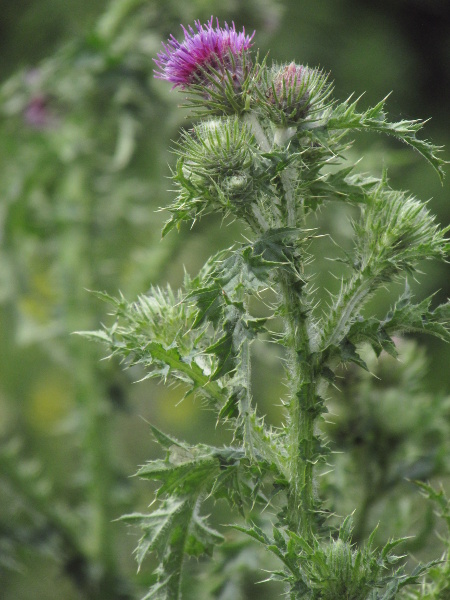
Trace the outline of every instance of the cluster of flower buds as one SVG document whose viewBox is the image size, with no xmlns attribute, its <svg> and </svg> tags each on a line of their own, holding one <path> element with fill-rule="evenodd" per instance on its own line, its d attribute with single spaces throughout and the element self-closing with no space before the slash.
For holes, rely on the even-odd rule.
<svg viewBox="0 0 450 600">
<path fill-rule="evenodd" d="M 295 64 L 267 67 L 266 60 L 253 64 L 250 52 L 254 35 L 246 35 L 245 30 L 238 32 L 234 24 L 221 26 L 211 18 L 207 23 L 195 22 L 195 27 L 182 27 L 185 40 L 179 41 L 172 35 L 156 59 L 155 77 L 167 81 L 187 95 L 191 107 L 195 108 L 197 115 L 207 117 L 191 131 L 185 132 L 176 150 L 179 157 L 175 180 L 179 189 L 178 203 L 173 211 L 194 218 L 219 207 L 237 214 L 248 213 L 250 199 L 256 200 L 255 186 L 258 181 L 263 186 L 264 175 L 260 177 L 265 147 L 259 134 L 261 116 L 276 145 L 283 146 L 324 107 L 323 99 L 329 92 L 324 75 L 319 71 Z"/>
<path fill-rule="evenodd" d="M 181 43 L 173 36 L 163 45 L 164 49 L 155 60 L 159 70 L 155 70 L 155 78 L 167 80 L 191 96 L 189 105 L 197 108 L 201 114 L 239 114 L 252 109 L 263 110 L 275 125 L 287 126 L 301 122 L 323 109 L 325 99 L 331 91 L 326 77 L 321 71 L 293 63 L 284 66 L 267 69 L 266 60 L 253 66 L 250 51 L 254 34 L 246 36 L 245 29 L 237 33 L 234 22 L 230 27 L 226 22 L 222 29 L 217 20 L 214 28 L 212 17 L 204 26 L 198 20 L 195 24 L 196 29 L 182 27 L 185 38 Z"/>
</svg>

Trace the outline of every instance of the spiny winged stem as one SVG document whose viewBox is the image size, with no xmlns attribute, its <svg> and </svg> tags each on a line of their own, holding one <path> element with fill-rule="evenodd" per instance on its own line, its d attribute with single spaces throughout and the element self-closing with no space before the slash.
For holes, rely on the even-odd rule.
<svg viewBox="0 0 450 600">
<path fill-rule="evenodd" d="M 289 416 L 288 451 L 290 467 L 290 476 L 288 498 L 288 515 L 289 525 L 293 530 L 309 540 L 313 534 L 314 513 L 316 504 L 313 481 L 313 474 L 316 450 L 315 423 L 320 413 L 316 406 L 316 395 L 317 381 L 313 356 L 310 346 L 310 339 L 307 322 L 308 312 L 304 304 L 304 289 L 294 275 L 282 275 L 281 284 L 289 349 L 289 365 L 291 384 L 289 407 Z M 289 168 L 280 175 L 286 208 L 286 226 L 291 227 L 297 226 L 297 204 L 302 200 L 295 197 L 292 178 L 295 174 Z M 302 273 L 304 265 L 300 264 L 295 267 Z"/>
<path fill-rule="evenodd" d="M 241 395 L 239 403 L 239 410 L 243 423 L 243 437 L 244 447 L 246 452 L 252 460 L 256 460 L 256 450 L 254 446 L 254 437 L 252 419 L 253 412 L 252 404 L 251 381 L 251 354 L 250 341 L 247 337 L 243 342 L 241 353 L 240 374 L 245 392 Z M 243 303 L 247 312 L 247 300 Z"/>
<path fill-rule="evenodd" d="M 291 386 L 291 397 L 289 401 L 289 418 L 288 449 L 290 468 L 290 475 L 288 499 L 288 514 L 289 526 L 307 539 L 311 538 L 313 531 L 313 516 L 315 504 L 313 477 L 315 446 L 315 422 L 319 414 L 316 409 L 316 379 L 306 323 L 306 317 L 299 297 L 295 289 L 295 282 L 285 276 L 280 284 L 286 312 L 286 321 L 287 333 L 290 346 L 289 363 Z"/>
<path fill-rule="evenodd" d="M 314 467 L 318 441 L 315 435 L 315 423 L 321 412 L 317 405 L 317 380 L 315 359 L 310 347 L 310 339 L 307 322 L 308 312 L 304 304 L 303 287 L 295 276 L 283 273 L 279 277 L 280 291 L 284 307 L 287 342 L 289 346 L 289 372 L 291 384 L 291 397 L 288 403 L 289 411 L 289 431 L 287 437 L 287 447 L 289 462 L 288 520 L 290 529 L 310 540 L 313 535 L 314 514 L 316 505 L 314 489 Z M 285 209 L 285 227 L 297 227 L 302 200 L 296 197 L 294 186 L 295 170 L 289 167 L 280 174 L 282 192 Z M 272 149 L 263 128 L 254 114 L 247 114 L 245 118 L 261 148 L 266 151 Z M 303 272 L 303 264 L 296 264 L 298 271 Z"/>
<path fill-rule="evenodd" d="M 372 289 L 373 281 L 363 270 L 356 273 L 347 284 L 343 285 L 339 298 L 333 306 L 333 313 L 327 323 L 322 333 L 322 341 L 321 346 L 323 350 L 332 345 L 337 344 L 344 338 L 351 323 L 352 316 L 357 313 L 362 303 Z"/>
</svg>

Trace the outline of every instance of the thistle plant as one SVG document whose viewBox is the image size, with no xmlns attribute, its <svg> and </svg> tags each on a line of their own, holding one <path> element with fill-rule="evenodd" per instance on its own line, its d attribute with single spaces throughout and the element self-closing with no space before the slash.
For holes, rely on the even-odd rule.
<svg viewBox="0 0 450 600">
<path fill-rule="evenodd" d="M 337 369 L 350 363 L 368 371 L 360 346 L 397 356 L 395 337 L 410 332 L 427 333 L 450 342 L 450 303 L 431 308 L 431 298 L 415 302 L 408 287 L 384 317 L 367 311 L 367 300 L 388 285 L 418 273 L 426 259 L 444 260 L 450 248 L 445 229 L 440 229 L 424 203 L 408 193 L 391 189 L 386 171 L 378 178 L 360 173 L 345 158 L 353 131 L 389 134 L 419 152 L 443 179 L 444 162 L 437 147 L 416 136 L 424 122 L 417 120 L 388 121 L 384 100 L 363 111 L 353 99 L 335 101 L 329 75 L 318 69 L 292 63 L 272 66 L 251 53 L 254 36 L 211 21 L 185 29 L 183 42 L 172 36 L 156 59 L 156 77 L 173 84 L 182 94 L 198 122 L 182 133 L 174 148 L 178 160 L 171 176 L 177 193 L 162 235 L 213 212 L 242 222 L 246 239 L 211 257 L 195 278 L 186 274 L 181 291 L 155 287 L 135 301 L 99 294 L 112 305 L 113 324 L 87 335 L 108 345 L 110 355 L 122 357 L 128 365 L 141 365 L 147 376 L 182 384 L 184 388 L 201 396 L 207 408 L 217 413 L 217 426 L 231 429 L 233 436 L 230 446 L 190 445 L 150 426 L 165 456 L 141 466 L 138 476 L 159 483 L 156 508 L 148 514 L 134 513 L 122 518 L 143 531 L 136 553 L 139 564 L 152 552 L 159 562 L 146 598 L 173 600 L 182 598 L 183 566 L 188 556 L 210 555 L 230 532 L 214 530 L 201 506 L 210 499 L 228 503 L 238 517 L 230 526 L 261 545 L 279 561 L 266 580 L 281 582 L 289 600 L 314 599 L 388 600 L 403 595 L 402 589 L 419 582 L 430 565 L 419 565 L 409 574 L 394 551 L 405 540 L 396 538 L 377 548 L 374 532 L 359 546 L 352 542 L 353 515 L 342 518 L 333 516 L 319 492 L 318 477 L 332 461 L 331 448 L 320 426 L 328 409 L 327 387 L 338 384 Z M 315 256 L 323 233 L 317 227 L 318 208 L 324 213 L 331 204 L 354 207 L 352 251 L 336 250 L 338 289 L 330 292 L 328 301 L 315 286 Z M 252 388 L 252 344 L 256 339 L 281 346 L 288 392 L 283 401 L 284 420 L 280 427 L 266 422 L 261 415 Z M 254 308 L 258 302 L 266 307 L 264 316 Z"/>
</svg>

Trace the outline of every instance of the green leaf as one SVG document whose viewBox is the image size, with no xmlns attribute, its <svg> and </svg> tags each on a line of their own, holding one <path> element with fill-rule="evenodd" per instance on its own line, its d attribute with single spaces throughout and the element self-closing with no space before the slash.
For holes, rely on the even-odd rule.
<svg viewBox="0 0 450 600">
<path fill-rule="evenodd" d="M 271 543 L 271 541 L 261 528 L 254 524 L 250 527 L 246 527 L 237 525 L 231 525 L 232 528 L 245 534 L 266 546 L 269 546 Z"/>
<path fill-rule="evenodd" d="M 352 362 L 356 364 L 362 368 L 367 371 L 369 370 L 367 365 L 358 353 L 355 346 L 347 336 L 338 346 L 334 345 L 329 346 L 326 351 L 326 360 L 332 357 L 336 357 L 343 363 Z"/>
<path fill-rule="evenodd" d="M 295 228 L 281 228 L 269 230 L 251 244 L 239 247 L 225 260 L 218 262 L 217 268 L 210 273 L 208 286 L 195 290 L 188 295 L 187 299 L 196 301 L 198 312 L 193 326 L 197 327 L 209 320 L 216 328 L 221 322 L 222 330 L 220 337 L 204 351 L 214 355 L 218 361 L 211 380 L 214 380 L 234 371 L 239 360 L 239 353 L 244 341 L 253 339 L 258 332 L 264 329 L 264 320 L 251 318 L 244 309 L 243 301 L 247 295 L 256 293 L 270 285 L 274 267 L 295 271 L 295 257 L 298 245 L 303 238 L 303 233 Z M 228 402 L 225 412 L 232 406 Z"/>
<path fill-rule="evenodd" d="M 395 346 L 395 344 L 378 319 L 373 318 L 365 319 L 360 318 L 351 325 L 347 335 L 347 338 L 354 346 L 362 342 L 368 342 L 372 347 L 377 356 L 379 356 L 383 350 L 392 356 L 397 358 L 397 352 Z"/>
<path fill-rule="evenodd" d="M 326 126 L 328 130 L 351 129 L 371 131 L 390 135 L 409 145 L 420 153 L 433 167 L 437 172 L 441 181 L 443 181 L 445 160 L 439 157 L 438 153 L 442 151 L 441 147 L 436 146 L 425 140 L 418 139 L 416 135 L 424 125 L 425 121 L 415 120 L 402 120 L 391 124 L 387 119 L 384 110 L 385 98 L 376 105 L 361 113 L 357 111 L 357 104 L 359 99 L 350 104 L 350 98 L 341 104 L 331 108 L 326 119 Z"/>
<path fill-rule="evenodd" d="M 337 200 L 354 203 L 365 203 L 367 199 L 367 195 L 375 186 L 379 184 L 379 179 L 373 177 L 365 176 L 358 174 L 350 175 L 355 166 L 350 166 L 333 173 L 323 174 L 315 181 L 310 185 L 310 192 L 314 198 L 322 200 L 326 199 Z"/>
<path fill-rule="evenodd" d="M 408 284 L 406 282 L 405 291 L 392 308 L 381 323 L 381 327 L 389 334 L 408 332 L 423 333 L 427 333 L 443 340 L 450 343 L 450 302 L 440 305 L 432 312 L 430 308 L 433 296 L 426 298 L 418 304 L 412 304 L 412 294 Z"/>
<path fill-rule="evenodd" d="M 156 571 L 157 579 L 146 597 L 164 600 L 178 600 L 181 596 L 181 584 L 182 566 L 184 555 L 199 556 L 203 554 L 211 554 L 214 546 L 223 541 L 223 537 L 216 531 L 208 526 L 205 519 L 198 514 L 199 500 L 191 497 L 177 498 L 171 497 L 164 501 L 162 505 L 150 514 L 135 513 L 126 515 L 121 518 L 126 523 L 139 526 L 143 533 L 136 550 L 136 557 L 140 568 L 145 557 L 152 552 L 156 553 L 160 561 L 160 565 Z"/>
<path fill-rule="evenodd" d="M 237 386 L 233 386 L 227 400 L 223 405 L 218 415 L 219 419 L 224 419 L 237 418 L 239 415 L 239 406 L 242 393 L 245 394 L 245 388 L 238 388 Z"/>
<path fill-rule="evenodd" d="M 202 352 L 205 344 L 203 339 L 205 332 L 193 332 L 196 308 L 184 302 L 182 292 L 174 294 L 170 288 L 162 289 L 153 286 L 148 295 L 142 295 L 134 302 L 129 302 L 122 296 L 115 298 L 103 293 L 95 294 L 113 306 L 113 316 L 115 320 L 110 327 L 104 326 L 103 331 L 81 332 L 84 336 L 107 345 L 111 356 L 118 356 L 126 360 L 128 366 L 140 365 L 146 372 L 144 379 L 152 377 L 161 377 L 164 381 L 170 378 L 190 384 L 192 391 L 198 391 L 212 403 L 221 406 L 226 398 L 220 385 L 210 380 L 211 360 Z M 187 284 L 198 285 L 198 280 L 187 280 Z"/>
<path fill-rule="evenodd" d="M 222 448 L 216 450 L 215 455 L 219 460 L 221 465 L 220 472 L 214 482 L 211 494 L 216 499 L 222 498 L 226 500 L 242 514 L 247 506 L 252 506 L 257 502 L 267 506 L 268 500 L 261 490 L 266 475 L 271 476 L 278 473 L 277 468 L 258 455 L 258 464 L 254 464 L 248 458 L 244 448 Z"/>
<path fill-rule="evenodd" d="M 194 300 L 196 304 L 198 311 L 193 327 L 197 328 L 206 321 L 211 322 L 216 327 L 220 321 L 223 311 L 223 305 L 222 290 L 220 286 L 215 283 L 209 287 L 201 288 L 192 293 L 187 296 L 187 300 Z"/>
<path fill-rule="evenodd" d="M 218 448 L 203 445 L 189 446 L 165 435 L 153 426 L 152 430 L 155 437 L 167 451 L 167 459 L 150 461 L 137 472 L 140 477 L 161 482 L 157 495 L 162 499 L 161 505 L 150 514 L 135 513 L 126 515 L 120 519 L 129 524 L 138 526 L 143 532 L 136 551 L 139 568 L 147 554 L 155 552 L 160 562 L 155 574 L 155 580 L 147 597 L 168 600 L 179 599 L 183 555 L 197 556 L 205 554 L 210 555 L 214 547 L 223 540 L 222 536 L 207 524 L 206 518 L 199 515 L 200 504 L 206 494 L 218 499 L 224 499 L 242 511 L 245 505 L 260 501 L 266 506 L 268 502 L 259 490 L 265 474 L 273 473 L 273 467 L 261 459 L 257 466 L 250 464 L 243 449 L 230 447 Z"/>
<path fill-rule="evenodd" d="M 245 327 L 241 316 L 242 312 L 234 306 L 229 306 L 224 309 L 223 316 L 223 335 L 213 344 L 205 349 L 205 353 L 215 354 L 216 362 L 216 368 L 211 378 L 213 381 L 235 370 L 239 359 L 239 355 L 243 342 L 251 337 L 250 333 Z"/>
<path fill-rule="evenodd" d="M 167 450 L 173 446 L 178 446 L 181 448 L 187 448 L 187 445 L 177 440 L 173 437 L 161 431 L 153 425 L 149 423 L 150 428 L 153 436 L 160 446 L 161 446 Z"/>
<path fill-rule="evenodd" d="M 176 343 L 169 346 L 149 339 L 142 343 L 137 344 L 135 334 L 115 325 L 109 329 L 98 332 L 84 332 L 83 335 L 95 341 L 99 341 L 106 344 L 110 351 L 110 357 L 117 355 L 127 359 L 129 366 L 139 365 L 144 367 L 147 373 L 143 379 L 158 377 L 166 381 L 168 377 L 190 384 L 193 390 L 197 390 L 214 404 L 222 405 L 225 397 L 221 387 L 209 377 L 195 360 L 195 355 L 183 355 Z"/>
<path fill-rule="evenodd" d="M 298 246 L 305 241 L 305 232 L 296 228 L 269 229 L 265 232 L 251 244 L 243 245 L 232 251 L 230 256 L 224 260 L 220 255 L 215 267 L 208 276 L 209 285 L 191 292 L 186 298 L 196 300 L 198 312 L 194 326 L 202 324 L 206 319 L 216 325 L 221 316 L 220 307 L 226 305 L 227 301 L 232 303 L 241 302 L 245 294 L 257 293 L 269 285 L 275 267 L 281 267 L 296 272 L 294 264 Z"/>
<path fill-rule="evenodd" d="M 158 490 L 158 496 L 165 494 L 173 494 L 177 495 L 192 494 L 212 485 L 212 480 L 219 470 L 219 464 L 217 460 L 212 457 L 207 458 L 203 457 L 197 457 L 191 454 L 189 450 L 184 450 L 176 451 L 178 447 L 176 445 L 170 453 L 168 461 L 158 460 L 152 460 L 138 470 L 137 474 L 140 478 L 159 481 L 163 484 Z M 183 458 L 179 458 L 182 451 L 183 453 Z"/>
<path fill-rule="evenodd" d="M 353 346 L 362 342 L 369 342 L 378 357 L 383 349 L 394 357 L 398 355 L 391 335 L 403 333 L 427 333 L 448 342 L 450 341 L 450 302 L 442 304 L 433 311 L 429 310 L 433 296 L 428 297 L 418 304 L 413 304 L 411 290 L 406 282 L 405 291 L 388 313 L 384 319 L 380 321 L 374 318 L 365 319 L 361 318 L 353 323 L 350 327 L 346 338 Z M 347 345 L 347 350 L 352 347 Z"/>
<path fill-rule="evenodd" d="M 137 525 L 142 529 L 144 533 L 136 550 L 136 557 L 140 568 L 144 559 L 149 552 L 156 552 L 159 558 L 163 559 L 170 544 L 172 539 L 176 540 L 179 528 L 184 528 L 189 521 L 189 517 L 188 513 L 192 513 L 192 507 L 187 499 L 171 498 L 163 503 L 160 507 L 149 514 L 135 513 L 124 515 L 119 519 L 130 525 Z"/>
</svg>

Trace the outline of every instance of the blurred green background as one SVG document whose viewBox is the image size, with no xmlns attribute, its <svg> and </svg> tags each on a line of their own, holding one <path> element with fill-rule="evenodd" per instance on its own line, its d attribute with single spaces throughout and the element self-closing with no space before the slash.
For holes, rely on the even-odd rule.
<svg viewBox="0 0 450 600">
<path fill-rule="evenodd" d="M 449 106 L 450 102 L 450 4 L 444 0 L 394 0 L 363 4 L 354 0 L 221 0 L 38 0 L 0 1 L 0 303 L 0 575 L 2 598 L 9 600 L 138 598 L 152 570 L 136 575 L 132 552 L 136 540 L 116 518 L 132 510 L 143 510 L 152 500 L 152 488 L 129 477 L 155 450 L 146 421 L 189 441 L 224 443 L 230 435 L 216 430 L 214 415 L 201 410 L 200 403 L 190 398 L 178 405 L 182 391 L 148 382 L 134 383 L 144 373 L 124 371 L 118 363 L 102 360 L 102 351 L 71 332 L 96 328 L 108 318 L 106 306 L 86 290 L 120 291 L 130 300 L 153 284 L 181 284 L 184 266 L 193 275 L 213 251 L 230 245 L 241 236 L 241 229 L 209 216 L 191 231 L 185 229 L 160 241 L 160 229 L 166 215 L 157 210 L 170 202 L 169 164 L 175 162 L 169 148 L 181 126 L 189 126 L 186 112 L 177 107 L 182 97 L 152 77 L 153 59 L 170 32 L 179 37 L 179 24 L 208 19 L 211 14 L 255 32 L 255 47 L 275 61 L 304 63 L 330 71 L 338 100 L 364 93 L 361 106 L 373 105 L 392 91 L 387 105 L 392 119 L 432 117 L 424 132 L 434 143 L 450 148 Z M 391 184 L 425 199 L 441 224 L 450 223 L 449 189 L 415 153 L 386 139 L 359 136 L 348 158 L 363 156 L 360 168 L 378 175 L 388 165 Z M 282 371 L 276 357 L 256 347 L 255 393 L 269 419 L 278 424 Z M 423 339 L 429 361 L 426 379 L 421 384 L 430 403 L 450 390 L 449 350 L 440 342 Z M 266 598 L 263 588 L 252 592 L 258 564 L 264 566 L 264 557 L 257 560 L 241 548 L 241 568 L 226 575 L 239 587 L 222 595 L 204 590 L 205 598 Z M 436 303 L 450 296 L 449 267 L 430 263 L 415 290 L 421 298 L 437 290 Z M 345 242 L 351 234 L 347 221 L 332 210 L 320 216 L 319 227 Z M 385 312 L 394 298 L 386 290 L 371 307 Z M 330 266 L 318 259 L 325 281 Z M 409 410 L 407 393 L 400 410 Z M 189 588 L 186 597 L 201 597 Z"/>
</svg>

